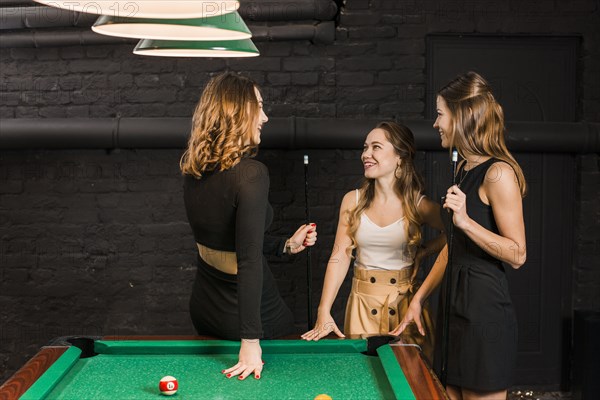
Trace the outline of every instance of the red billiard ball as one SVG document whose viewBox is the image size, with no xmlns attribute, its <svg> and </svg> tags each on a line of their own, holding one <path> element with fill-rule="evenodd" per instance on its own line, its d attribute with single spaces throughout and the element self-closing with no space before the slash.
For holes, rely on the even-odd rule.
<svg viewBox="0 0 600 400">
<path fill-rule="evenodd" d="M 166 376 L 162 378 L 161 379 L 159 383 L 159 389 L 162 395 L 172 395 L 176 393 L 178 389 L 178 383 L 177 379 L 172 376 Z"/>
</svg>

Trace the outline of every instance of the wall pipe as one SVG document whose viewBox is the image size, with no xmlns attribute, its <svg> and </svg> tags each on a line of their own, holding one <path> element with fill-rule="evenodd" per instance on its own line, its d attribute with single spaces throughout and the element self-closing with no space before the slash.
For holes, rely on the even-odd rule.
<svg viewBox="0 0 600 400">
<path fill-rule="evenodd" d="M 83 119 L 0 119 L 0 149 L 18 149 L 41 148 L 59 149 L 74 148 L 82 149 L 101 148 L 107 149 L 124 148 L 185 148 L 191 125 L 191 118 L 116 118 Z M 281 149 L 361 149 L 367 133 L 376 125 L 379 120 L 282 117 L 271 119 L 263 129 L 261 147 Z M 513 122 L 507 124 L 507 144 L 512 151 L 523 152 L 600 153 L 600 123 L 579 122 L 575 123 L 557 122 Z M 439 132 L 432 128 L 432 120 L 404 121 L 414 132 L 419 150 L 440 150 Z"/>
<path fill-rule="evenodd" d="M 338 12 L 338 8 L 334 0 L 288 0 L 266 1 L 256 0 L 254 1 L 242 1 L 239 11 L 242 18 L 252 21 L 280 21 L 309 20 L 330 21 L 334 19 Z"/>
<path fill-rule="evenodd" d="M 55 47 L 85 45 L 97 45 L 127 43 L 133 44 L 138 40 L 115 37 L 97 34 L 89 29 L 65 28 L 63 29 L 31 29 L 8 32 L 1 32 L 0 48 L 36 48 Z"/>
<path fill-rule="evenodd" d="M 333 43 L 335 39 L 335 23 L 332 21 L 326 21 L 313 24 L 297 24 L 277 26 L 256 26 L 249 23 L 249 28 L 252 33 L 254 41 L 281 41 L 308 40 L 314 43 L 327 44 Z"/>
</svg>

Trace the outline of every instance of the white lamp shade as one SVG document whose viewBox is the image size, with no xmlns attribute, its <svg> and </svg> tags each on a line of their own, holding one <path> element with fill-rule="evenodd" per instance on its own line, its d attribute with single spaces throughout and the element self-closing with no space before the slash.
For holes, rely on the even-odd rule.
<svg viewBox="0 0 600 400">
<path fill-rule="evenodd" d="M 120 18 L 101 15 L 92 28 L 96 33 L 112 36 L 131 38 L 165 40 L 241 40 L 251 38 L 252 34 L 238 13 L 235 12 L 213 17 L 186 19 L 157 19 L 135 18 Z"/>
<path fill-rule="evenodd" d="M 236 11 L 239 7 L 239 1 L 226 0 L 116 0 L 33 0 L 39 3 L 50 6 L 63 9 L 80 12 L 126 18 L 156 18 L 171 19 L 198 18 L 216 16 Z"/>
</svg>

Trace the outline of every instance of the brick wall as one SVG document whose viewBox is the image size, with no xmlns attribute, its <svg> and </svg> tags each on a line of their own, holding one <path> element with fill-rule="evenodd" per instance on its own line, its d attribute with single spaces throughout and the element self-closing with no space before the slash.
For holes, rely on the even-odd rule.
<svg viewBox="0 0 600 400">
<path fill-rule="evenodd" d="M 0 240 L 1 343 L 0 360 L 5 378 L 42 345 L 54 337 L 75 334 L 101 335 L 118 334 L 194 334 L 188 314 L 188 301 L 195 272 L 195 245 L 183 207 L 182 182 L 178 168 L 181 150 L 149 150 L 106 152 L 102 150 L 46 151 L 3 151 L 1 155 Z M 316 303 L 336 226 L 334 215 L 347 188 L 356 187 L 362 174 L 357 151 L 311 151 L 310 191 L 311 217 L 319 223 L 320 244 L 312 254 Z M 260 152 L 259 157 L 271 170 L 271 198 L 276 217 L 272 227 L 273 233 L 288 236 L 305 220 L 303 152 L 270 150 Z M 306 255 L 272 260 L 271 266 L 279 284 L 280 291 L 298 318 L 298 330 L 304 329 L 307 311 L 306 292 Z M 342 319 L 345 300 L 343 295 L 337 302 L 336 318 Z"/>
<path fill-rule="evenodd" d="M 348 117 L 423 119 L 425 106 L 425 85 L 425 34 L 435 32 L 565 34 L 578 33 L 582 36 L 578 114 L 582 120 L 600 122 L 600 30 L 598 26 L 598 1 L 587 0 L 567 2 L 541 1 L 451 1 L 348 0 L 342 8 L 333 45 L 318 45 L 306 41 L 258 43 L 261 58 L 236 60 L 147 58 L 131 55 L 132 45 L 83 46 L 33 49 L 0 49 L 0 118 L 190 116 L 205 81 L 226 68 L 246 73 L 262 86 L 269 116 Z M 180 150 L 99 151 L 4 151 L 0 153 L 0 380 L 5 378 L 51 338 L 65 334 L 192 333 L 186 303 L 194 273 L 193 239 L 185 221 L 177 163 Z M 599 240 L 599 156 L 578 155 L 577 257 L 574 278 L 574 308 L 600 309 Z M 345 191 L 355 187 L 361 173 L 357 151 L 311 151 L 311 160 L 320 160 L 311 166 L 311 201 L 313 218 L 319 223 L 320 245 L 314 253 L 315 283 L 320 281 L 332 241 L 339 202 Z M 271 198 L 277 215 L 272 229 L 283 234 L 291 232 L 304 218 L 302 152 L 268 150 L 259 155 L 271 170 Z M 283 294 L 295 312 L 300 328 L 306 311 L 303 255 L 271 264 Z M 344 299 L 339 299 L 334 313 L 341 319 Z"/>
</svg>

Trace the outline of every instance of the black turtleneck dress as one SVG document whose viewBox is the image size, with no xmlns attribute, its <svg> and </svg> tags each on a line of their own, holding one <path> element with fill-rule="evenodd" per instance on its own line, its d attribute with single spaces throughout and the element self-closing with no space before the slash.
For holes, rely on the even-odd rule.
<svg viewBox="0 0 600 400">
<path fill-rule="evenodd" d="M 215 336 L 231 340 L 263 338 L 271 338 L 289 334 L 293 329 L 293 316 L 280 295 L 274 278 L 263 254 L 281 255 L 285 245 L 285 238 L 266 235 L 266 231 L 273 219 L 273 211 L 268 201 L 269 177 L 267 167 L 258 161 L 245 157 L 231 169 L 218 172 L 208 172 L 199 179 L 189 175 L 184 178 L 184 201 L 188 219 L 196 242 L 211 249 L 236 253 L 238 271 L 235 275 L 225 273 L 207 264 L 202 258 L 198 256 L 198 267 L 190 301 L 190 314 L 198 334 Z"/>
</svg>

